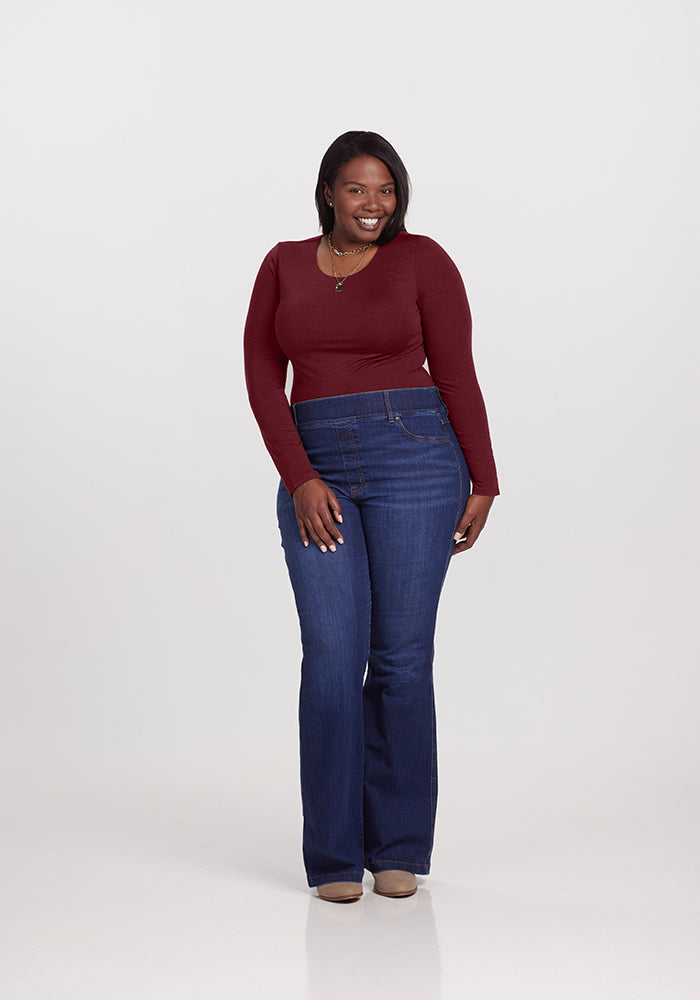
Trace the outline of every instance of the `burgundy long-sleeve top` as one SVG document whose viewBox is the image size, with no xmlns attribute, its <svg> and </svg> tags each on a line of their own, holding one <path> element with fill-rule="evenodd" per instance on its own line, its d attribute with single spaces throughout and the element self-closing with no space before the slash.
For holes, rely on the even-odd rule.
<svg viewBox="0 0 700 1000">
<path fill-rule="evenodd" d="M 336 279 L 321 272 L 316 259 L 319 237 L 277 244 L 266 256 L 256 278 L 245 327 L 244 344 L 246 379 L 251 406 L 269 452 L 288 491 L 319 475 L 310 465 L 295 425 L 285 390 L 288 363 L 293 367 L 291 402 L 377 390 L 438 386 L 469 469 L 474 494 L 494 496 L 499 490 L 485 407 L 474 367 L 471 344 L 471 312 L 459 270 L 445 251 L 429 237 L 402 232 L 379 249 L 371 263 L 344 281 L 341 293 L 334 293 Z"/>
</svg>

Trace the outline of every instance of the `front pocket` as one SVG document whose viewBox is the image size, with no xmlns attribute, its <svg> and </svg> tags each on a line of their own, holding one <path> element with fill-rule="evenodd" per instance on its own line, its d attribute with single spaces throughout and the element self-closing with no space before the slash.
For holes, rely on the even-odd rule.
<svg viewBox="0 0 700 1000">
<path fill-rule="evenodd" d="M 429 412 L 410 412 L 402 416 L 394 415 L 394 422 L 407 437 L 418 441 L 429 442 L 445 442 L 449 439 L 445 432 L 445 428 L 439 414 L 433 410 Z"/>
</svg>

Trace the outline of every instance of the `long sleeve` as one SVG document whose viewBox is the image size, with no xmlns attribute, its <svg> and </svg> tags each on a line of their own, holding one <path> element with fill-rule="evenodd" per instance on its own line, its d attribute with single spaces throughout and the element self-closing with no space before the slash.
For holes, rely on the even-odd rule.
<svg viewBox="0 0 700 1000">
<path fill-rule="evenodd" d="M 470 308 L 461 275 L 448 254 L 432 239 L 423 236 L 416 245 L 416 274 L 417 300 L 421 318 L 424 345 L 430 373 L 448 409 L 451 423 L 470 470 L 474 494 L 494 496 L 500 493 L 491 444 L 487 415 L 472 356 L 472 325 Z"/>
<path fill-rule="evenodd" d="M 319 476 L 308 460 L 294 422 L 285 390 L 288 361 L 277 341 L 275 331 L 275 314 L 281 297 L 278 276 L 279 244 L 266 255 L 257 275 L 246 320 L 244 336 L 244 352 L 246 383 L 251 407 L 262 434 L 266 446 L 289 493 L 304 482 Z"/>
<path fill-rule="evenodd" d="M 341 296 L 333 293 L 333 279 L 321 272 L 316 261 L 318 238 L 280 243 L 266 255 L 255 282 L 245 328 L 244 343 L 246 379 L 251 406 L 269 452 L 289 492 L 318 474 L 310 463 L 294 423 L 285 389 L 288 366 L 294 367 L 293 401 L 396 388 L 438 385 L 471 474 L 473 493 L 495 496 L 499 491 L 485 407 L 472 360 L 470 310 L 461 276 L 446 252 L 431 238 L 403 233 L 381 248 L 375 259 L 350 279 Z M 430 375 L 423 366 L 427 359 Z"/>
</svg>

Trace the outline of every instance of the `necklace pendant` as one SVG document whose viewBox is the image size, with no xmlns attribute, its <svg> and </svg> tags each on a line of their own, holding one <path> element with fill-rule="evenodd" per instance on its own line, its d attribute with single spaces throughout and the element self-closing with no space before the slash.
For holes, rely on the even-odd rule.
<svg viewBox="0 0 700 1000">
<path fill-rule="evenodd" d="M 335 287 L 334 291 L 337 292 L 342 292 L 342 282 L 338 281 Z"/>
</svg>

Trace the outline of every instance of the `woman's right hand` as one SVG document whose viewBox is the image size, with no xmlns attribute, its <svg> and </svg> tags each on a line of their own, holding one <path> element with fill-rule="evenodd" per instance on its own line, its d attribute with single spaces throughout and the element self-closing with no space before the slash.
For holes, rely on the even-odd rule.
<svg viewBox="0 0 700 1000">
<path fill-rule="evenodd" d="M 333 491 L 319 478 L 305 481 L 293 491 L 292 496 L 300 533 L 304 546 L 309 546 L 309 535 L 324 554 L 329 548 L 332 553 L 336 551 L 335 541 L 342 545 L 344 541 L 336 523 L 342 523 L 341 507 Z"/>
</svg>

